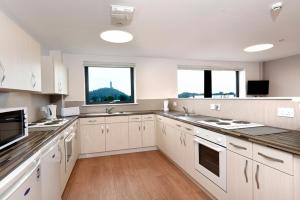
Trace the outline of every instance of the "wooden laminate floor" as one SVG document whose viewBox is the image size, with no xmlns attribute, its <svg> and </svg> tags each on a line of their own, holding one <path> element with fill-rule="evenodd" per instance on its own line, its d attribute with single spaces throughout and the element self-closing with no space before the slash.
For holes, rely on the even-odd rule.
<svg viewBox="0 0 300 200">
<path fill-rule="evenodd" d="M 64 200 L 153 200 L 206 200 L 211 199 L 191 181 L 174 165 L 158 151 L 151 151 L 149 152 L 135 153 L 78 160 L 68 182 L 62 198 Z"/>
</svg>

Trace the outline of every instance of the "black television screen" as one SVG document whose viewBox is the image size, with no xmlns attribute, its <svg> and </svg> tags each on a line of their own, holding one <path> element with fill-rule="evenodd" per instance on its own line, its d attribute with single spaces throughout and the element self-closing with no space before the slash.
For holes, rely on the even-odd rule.
<svg viewBox="0 0 300 200">
<path fill-rule="evenodd" d="M 269 81 L 267 80 L 261 80 L 253 81 L 255 80 L 251 81 L 253 80 L 249 81 L 248 80 L 247 89 L 247 94 L 250 95 L 268 95 L 269 93 Z"/>
</svg>

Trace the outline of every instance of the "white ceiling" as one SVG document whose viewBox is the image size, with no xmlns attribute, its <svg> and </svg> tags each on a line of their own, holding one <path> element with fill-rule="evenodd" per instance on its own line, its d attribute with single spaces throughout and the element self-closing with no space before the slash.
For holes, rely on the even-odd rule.
<svg viewBox="0 0 300 200">
<path fill-rule="evenodd" d="M 283 0 L 284 8 L 275 22 L 271 19 L 270 8 L 274 0 L 137 0 L 33 0 L 1 0 L 0 5 L 6 13 L 19 23 L 48 49 L 59 49 L 69 53 L 99 54 L 104 55 L 131 56 L 164 57 L 210 60 L 255 61 L 264 61 L 294 55 L 300 53 L 300 0 Z M 120 28 L 131 32 L 134 36 L 134 41 L 124 44 L 112 44 L 102 41 L 99 37 L 99 33 L 105 30 L 117 28 L 110 24 L 110 4 L 128 5 L 136 8 L 133 20 L 129 26 Z M 269 51 L 251 54 L 243 52 L 244 47 L 259 43 L 274 43 L 276 47 Z M 278 41 L 284 39 L 283 43 Z"/>
</svg>

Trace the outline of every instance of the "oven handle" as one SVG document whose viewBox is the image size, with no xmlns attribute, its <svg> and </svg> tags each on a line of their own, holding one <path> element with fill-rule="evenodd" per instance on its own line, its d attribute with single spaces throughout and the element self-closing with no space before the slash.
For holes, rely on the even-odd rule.
<svg viewBox="0 0 300 200">
<path fill-rule="evenodd" d="M 194 141 L 203 145 L 213 150 L 219 152 L 221 152 L 225 149 L 221 147 L 215 147 L 214 145 L 207 141 L 203 140 L 199 138 L 194 138 Z"/>
<path fill-rule="evenodd" d="M 75 134 L 76 133 L 72 133 L 71 135 L 70 133 L 70 137 L 69 135 L 65 140 L 66 143 L 68 143 L 74 138 Z"/>
</svg>

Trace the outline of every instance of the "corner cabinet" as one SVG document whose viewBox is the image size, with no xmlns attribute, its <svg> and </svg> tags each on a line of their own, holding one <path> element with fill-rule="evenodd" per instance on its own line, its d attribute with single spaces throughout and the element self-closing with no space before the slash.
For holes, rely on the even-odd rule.
<svg viewBox="0 0 300 200">
<path fill-rule="evenodd" d="M 22 29 L 13 21 L 0 11 L 0 27 L 1 25 L 0 34 L 0 88 L 6 89 L 21 90 L 40 92 L 41 90 L 41 49 L 40 44 Z"/>
<path fill-rule="evenodd" d="M 68 73 L 67 69 L 63 64 L 61 52 L 57 51 L 50 51 L 50 55 L 48 56 L 42 56 L 41 60 L 42 64 L 42 92 L 46 94 L 60 94 L 67 95 L 68 93 Z"/>
</svg>

